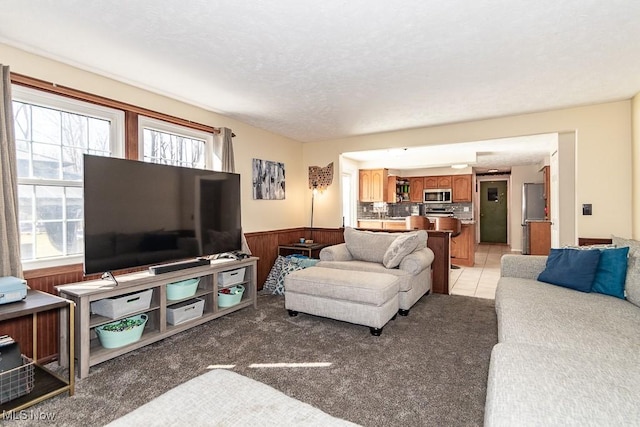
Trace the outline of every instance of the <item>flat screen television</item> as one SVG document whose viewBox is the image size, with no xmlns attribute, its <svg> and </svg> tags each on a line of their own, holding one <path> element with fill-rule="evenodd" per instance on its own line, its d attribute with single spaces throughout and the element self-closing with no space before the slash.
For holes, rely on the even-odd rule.
<svg viewBox="0 0 640 427">
<path fill-rule="evenodd" d="M 101 156 L 84 155 L 84 274 L 101 273 L 142 266 L 163 264 L 242 249 L 241 227 L 240 178 L 238 174 L 149 163 Z"/>
</svg>

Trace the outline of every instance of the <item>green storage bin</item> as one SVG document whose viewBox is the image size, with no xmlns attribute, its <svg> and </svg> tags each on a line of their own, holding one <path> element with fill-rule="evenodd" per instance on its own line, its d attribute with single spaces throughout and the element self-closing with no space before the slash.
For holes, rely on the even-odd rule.
<svg viewBox="0 0 640 427">
<path fill-rule="evenodd" d="M 148 318 L 147 314 L 141 314 L 139 315 L 120 320 L 96 327 L 95 330 L 101 344 L 104 348 L 118 348 L 138 341 L 141 337 Z M 139 321 L 142 320 L 142 324 L 120 331 L 105 330 L 105 327 L 112 325 L 116 325 L 122 322 L 131 321 Z"/>
<path fill-rule="evenodd" d="M 240 302 L 245 289 L 243 285 L 237 285 L 227 288 L 232 292 L 229 294 L 222 293 L 218 289 L 218 307 L 223 308 L 234 306 Z"/>
<path fill-rule="evenodd" d="M 199 277 L 168 284 L 166 288 L 167 298 L 169 300 L 178 300 L 191 297 L 196 293 L 200 279 Z"/>
</svg>

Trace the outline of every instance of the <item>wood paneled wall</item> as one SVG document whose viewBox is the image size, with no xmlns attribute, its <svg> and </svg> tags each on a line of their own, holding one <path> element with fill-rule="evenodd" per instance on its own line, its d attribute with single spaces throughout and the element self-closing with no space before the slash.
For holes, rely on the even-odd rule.
<svg viewBox="0 0 640 427">
<path fill-rule="evenodd" d="M 336 244 L 344 242 L 344 229 L 315 228 L 312 230 L 304 227 L 281 230 L 247 233 L 246 238 L 253 255 L 259 257 L 257 277 L 258 288 L 261 289 L 278 255 L 278 245 L 290 244 L 299 240 L 299 238 L 312 239 L 317 243 Z M 57 295 L 55 286 L 95 279 L 100 275 L 84 276 L 80 264 L 62 267 L 26 271 L 24 276 L 31 288 Z M 448 294 L 449 268 L 449 233 L 429 230 L 428 246 L 435 252 L 435 259 L 432 265 L 433 277 L 433 292 Z M 38 352 L 41 360 L 55 359 L 58 352 L 58 316 L 55 312 L 39 314 L 38 319 Z M 0 323 L 0 334 L 8 334 L 18 340 L 24 353 L 31 357 L 32 343 L 31 339 L 32 331 L 31 316 Z M 142 269 L 130 269 L 116 272 L 116 275 L 140 270 Z"/>
</svg>

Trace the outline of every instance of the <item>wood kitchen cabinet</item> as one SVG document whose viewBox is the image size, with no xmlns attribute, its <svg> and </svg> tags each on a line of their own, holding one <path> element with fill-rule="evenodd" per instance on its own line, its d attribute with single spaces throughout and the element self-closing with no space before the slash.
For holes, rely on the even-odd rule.
<svg viewBox="0 0 640 427">
<path fill-rule="evenodd" d="M 461 232 L 458 236 L 451 238 L 450 252 L 451 254 L 451 263 L 456 265 L 473 266 L 475 262 L 475 224 L 462 224 L 461 228 Z"/>
<path fill-rule="evenodd" d="M 544 192 L 543 196 L 545 201 L 545 219 L 549 219 L 551 214 L 550 205 L 550 183 L 551 179 L 550 174 L 550 166 L 544 166 L 542 170 L 543 174 L 544 182 Z"/>
<path fill-rule="evenodd" d="M 386 202 L 388 195 L 388 169 L 368 169 L 368 170 L 359 170 L 359 200 L 362 202 Z"/>
<path fill-rule="evenodd" d="M 386 202 L 389 203 L 396 203 L 397 201 L 397 184 L 398 180 L 396 176 L 388 176 L 387 185 L 387 198 Z"/>
<path fill-rule="evenodd" d="M 410 202 L 423 203 L 424 199 L 424 177 L 409 177 L 410 193 Z"/>
<path fill-rule="evenodd" d="M 424 189 L 435 189 L 439 188 L 446 189 L 452 188 L 452 176 L 449 175 L 445 176 L 428 176 L 423 178 L 424 184 Z"/>
<path fill-rule="evenodd" d="M 358 228 L 367 229 L 375 229 L 373 230 L 382 229 L 383 225 L 382 220 L 358 220 Z"/>
<path fill-rule="evenodd" d="M 472 202 L 472 175 L 454 175 L 452 178 L 452 202 Z"/>
<path fill-rule="evenodd" d="M 529 255 L 549 255 L 551 246 L 551 221 L 533 221 L 528 223 L 529 231 Z"/>
</svg>

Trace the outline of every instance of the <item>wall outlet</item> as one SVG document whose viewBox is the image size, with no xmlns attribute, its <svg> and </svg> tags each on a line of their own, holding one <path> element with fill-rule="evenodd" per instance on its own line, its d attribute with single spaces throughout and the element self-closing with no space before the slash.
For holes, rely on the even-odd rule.
<svg viewBox="0 0 640 427">
<path fill-rule="evenodd" d="M 363 212 L 367 212 L 367 208 L 365 207 L 363 207 Z"/>
<path fill-rule="evenodd" d="M 409 212 L 409 207 L 407 206 L 405 206 L 405 212 Z"/>
<path fill-rule="evenodd" d="M 465 212 L 469 212 L 469 207 L 465 206 L 464 208 L 463 206 L 463 211 Z"/>
</svg>

